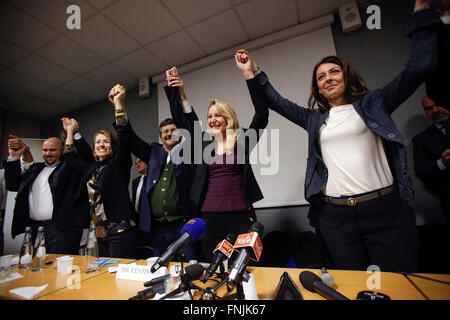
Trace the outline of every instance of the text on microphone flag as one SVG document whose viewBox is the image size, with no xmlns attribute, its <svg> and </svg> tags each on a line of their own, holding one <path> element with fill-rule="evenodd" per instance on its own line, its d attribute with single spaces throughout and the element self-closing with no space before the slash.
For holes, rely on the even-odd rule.
<svg viewBox="0 0 450 320">
<path fill-rule="evenodd" d="M 195 219 L 192 219 L 190 220 L 185 224 L 191 224 L 191 225 L 197 222 L 196 221 Z"/>
<path fill-rule="evenodd" d="M 255 257 L 257 261 L 259 261 L 263 248 L 262 243 L 257 232 L 254 232 L 250 233 L 242 234 L 238 236 L 234 245 L 234 249 L 239 249 L 245 247 L 251 247 Z"/>
<path fill-rule="evenodd" d="M 254 238 L 255 238 L 254 235 L 255 233 L 257 237 L 257 233 L 255 232 L 251 233 L 241 234 L 237 237 L 235 244 L 234 245 L 235 248 L 244 247 L 251 245 Z"/>
<path fill-rule="evenodd" d="M 234 249 L 233 245 L 228 242 L 229 241 L 223 240 L 216 248 L 214 251 L 214 253 L 218 250 L 219 250 L 229 258 L 232 254 L 234 250 Z"/>
<path fill-rule="evenodd" d="M 260 258 L 262 253 L 263 247 L 260 239 L 259 236 L 256 239 L 255 246 L 254 244 L 253 249 L 257 260 L 258 262 Z"/>
</svg>

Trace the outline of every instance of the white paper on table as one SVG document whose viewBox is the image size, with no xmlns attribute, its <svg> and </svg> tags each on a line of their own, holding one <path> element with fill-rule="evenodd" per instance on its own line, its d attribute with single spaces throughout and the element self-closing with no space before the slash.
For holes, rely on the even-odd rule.
<svg viewBox="0 0 450 320">
<path fill-rule="evenodd" d="M 24 277 L 21 274 L 17 273 L 12 273 L 10 274 L 5 278 L 0 280 L 0 284 L 3 283 L 17 279 Z"/>
<path fill-rule="evenodd" d="M 17 295 L 26 299 L 31 299 L 38 294 L 48 286 L 48 284 L 45 284 L 45 285 L 38 287 L 21 287 L 10 290 L 9 292 L 13 294 Z"/>
</svg>

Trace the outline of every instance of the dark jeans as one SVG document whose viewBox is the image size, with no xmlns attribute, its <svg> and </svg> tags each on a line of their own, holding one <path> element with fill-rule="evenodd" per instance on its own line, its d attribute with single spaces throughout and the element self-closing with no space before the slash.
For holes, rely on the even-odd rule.
<svg viewBox="0 0 450 320">
<path fill-rule="evenodd" d="M 182 219 L 181 219 L 170 222 L 160 222 L 152 221 L 150 233 L 142 232 L 141 230 L 140 235 L 141 239 L 147 239 L 144 241 L 150 245 L 153 250 L 153 255 L 158 257 L 162 255 L 166 250 L 170 244 L 177 240 L 181 235 L 181 231 L 185 223 Z M 200 248 L 198 242 L 196 243 L 191 243 L 183 248 L 184 257 L 184 261 L 188 262 L 191 260 L 200 260 Z M 178 256 L 173 260 L 178 261 Z"/>
<path fill-rule="evenodd" d="M 366 270 L 369 265 L 377 265 L 381 271 L 393 271 L 418 272 L 418 236 L 414 212 L 407 202 L 401 198 L 397 192 L 384 197 L 357 204 L 353 207 L 329 204 L 322 200 L 320 205 L 313 208 L 313 212 L 310 216 L 311 223 L 316 229 L 316 233 L 323 241 L 329 252 L 335 268 L 340 269 Z"/>
<path fill-rule="evenodd" d="M 256 220 L 256 215 L 253 209 L 248 211 L 230 212 L 207 212 L 202 213 L 202 219 L 205 221 L 207 228 L 205 236 L 201 240 L 202 253 L 205 262 L 211 262 L 213 256 L 213 252 L 217 245 L 230 233 L 237 235 L 247 233 L 250 227 Z M 233 254 L 229 261 L 229 266 L 236 257 L 236 253 Z M 262 238 L 261 234 L 259 238 Z"/>
<path fill-rule="evenodd" d="M 40 222 L 36 221 L 31 221 L 31 228 L 33 244 L 34 247 L 37 235 L 38 227 L 43 225 L 44 229 L 44 232 L 46 249 L 46 253 L 79 255 L 80 241 L 82 236 L 83 230 L 80 228 L 74 228 L 62 231 L 57 230 L 55 223 L 52 222 L 44 224 Z"/>
<path fill-rule="evenodd" d="M 98 239 L 99 255 L 101 257 L 123 258 L 126 259 L 138 259 L 138 241 L 137 228 L 132 226 L 132 228 L 117 234 L 100 239 Z"/>
</svg>

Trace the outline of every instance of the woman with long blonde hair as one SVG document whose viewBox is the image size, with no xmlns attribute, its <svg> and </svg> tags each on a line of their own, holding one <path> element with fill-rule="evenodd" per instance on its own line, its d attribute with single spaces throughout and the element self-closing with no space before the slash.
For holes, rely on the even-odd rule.
<svg viewBox="0 0 450 320">
<path fill-rule="evenodd" d="M 209 104 L 207 116 L 208 130 L 203 132 L 204 138 L 202 144 L 202 163 L 196 163 L 195 178 L 191 190 L 190 197 L 196 207 L 200 212 L 207 226 L 207 231 L 201 242 L 203 257 L 204 261 L 211 261 L 214 247 L 230 233 L 237 234 L 245 233 L 256 220 L 253 203 L 262 199 L 263 195 L 255 178 L 249 159 L 250 152 L 256 144 L 260 136 L 260 131 L 265 128 L 268 122 L 268 108 L 259 102 L 259 109 L 254 102 L 255 112 L 252 122 L 247 130 L 241 128 L 235 111 L 231 105 L 224 101 L 214 98 Z M 182 128 L 189 131 L 193 137 L 198 118 L 185 96 L 183 82 L 175 67 L 166 72 L 168 84 L 164 89 L 168 98 L 173 119 L 178 128 Z M 257 139 L 246 139 L 248 130 L 253 130 Z M 190 150 L 198 150 L 194 147 Z"/>
</svg>

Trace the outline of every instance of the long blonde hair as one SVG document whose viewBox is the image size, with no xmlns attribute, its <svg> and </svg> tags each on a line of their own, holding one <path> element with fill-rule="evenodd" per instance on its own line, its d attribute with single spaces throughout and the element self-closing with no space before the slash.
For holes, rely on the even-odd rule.
<svg viewBox="0 0 450 320">
<path fill-rule="evenodd" d="M 211 100 L 208 109 L 208 113 L 211 106 L 215 105 L 218 112 L 226 121 L 226 145 L 225 143 L 226 154 L 229 155 L 234 152 L 234 148 L 237 142 L 240 132 L 239 128 L 239 123 L 234 109 L 227 102 L 217 99 Z"/>
</svg>

